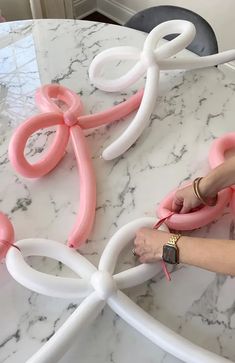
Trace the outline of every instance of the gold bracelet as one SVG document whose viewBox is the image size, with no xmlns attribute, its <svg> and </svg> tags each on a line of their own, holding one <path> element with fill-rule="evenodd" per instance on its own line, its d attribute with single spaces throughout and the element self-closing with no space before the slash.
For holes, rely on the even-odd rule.
<svg viewBox="0 0 235 363">
<path fill-rule="evenodd" d="M 208 205 L 207 201 L 204 199 L 200 192 L 199 188 L 199 184 L 202 179 L 204 178 L 201 177 L 196 178 L 193 182 L 193 188 L 195 196 L 200 200 L 203 205 Z"/>
</svg>

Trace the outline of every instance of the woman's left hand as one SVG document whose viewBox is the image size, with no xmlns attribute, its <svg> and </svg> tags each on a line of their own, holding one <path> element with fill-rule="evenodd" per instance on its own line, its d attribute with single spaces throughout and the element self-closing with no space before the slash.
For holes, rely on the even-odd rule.
<svg viewBox="0 0 235 363">
<path fill-rule="evenodd" d="M 149 263 L 159 261 L 162 257 L 163 245 L 166 244 L 170 237 L 170 233 L 152 229 L 148 228 L 142 228 L 137 231 L 135 240 L 134 241 L 135 249 L 135 254 L 138 256 L 141 263 Z"/>
</svg>

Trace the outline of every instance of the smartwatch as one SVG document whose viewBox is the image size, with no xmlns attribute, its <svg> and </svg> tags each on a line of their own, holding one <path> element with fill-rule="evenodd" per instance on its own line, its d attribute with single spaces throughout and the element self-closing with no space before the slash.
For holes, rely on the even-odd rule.
<svg viewBox="0 0 235 363">
<path fill-rule="evenodd" d="M 181 236 L 181 234 L 172 234 L 169 240 L 163 247 L 163 251 L 162 258 L 164 262 L 171 264 L 179 264 L 179 250 L 177 244 L 178 241 Z"/>
</svg>

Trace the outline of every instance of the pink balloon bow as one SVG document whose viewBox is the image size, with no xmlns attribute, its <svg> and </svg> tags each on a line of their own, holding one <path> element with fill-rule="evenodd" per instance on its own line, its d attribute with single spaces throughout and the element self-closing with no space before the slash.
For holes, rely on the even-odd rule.
<svg viewBox="0 0 235 363">
<path fill-rule="evenodd" d="M 75 225 L 68 238 L 68 246 L 77 248 L 86 241 L 93 225 L 95 213 L 96 199 L 96 184 L 94 171 L 88 149 L 82 129 L 89 129 L 113 122 L 125 116 L 136 109 L 140 103 L 144 91 L 140 91 L 128 99 L 128 100 L 97 114 L 81 116 L 82 110 L 82 103 L 80 97 L 75 93 L 67 88 L 56 84 L 46 85 L 37 90 L 36 95 L 36 102 L 41 111 L 46 113 L 33 116 L 20 125 L 13 136 L 9 146 L 9 158 L 16 170 L 25 177 L 34 178 L 42 177 L 54 169 L 63 157 L 70 135 L 72 142 L 80 175 L 80 206 Z M 32 134 L 40 129 L 52 126 L 57 126 L 55 137 L 53 142 L 49 149 L 40 160 L 32 164 L 27 161 L 24 155 L 24 151 L 27 141 Z M 52 99 L 63 102 L 67 108 L 65 113 Z"/>
</svg>

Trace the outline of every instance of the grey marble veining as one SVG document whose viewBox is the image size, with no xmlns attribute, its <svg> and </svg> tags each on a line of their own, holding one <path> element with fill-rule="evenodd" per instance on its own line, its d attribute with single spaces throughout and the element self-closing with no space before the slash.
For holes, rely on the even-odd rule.
<svg viewBox="0 0 235 363">
<path fill-rule="evenodd" d="M 126 99 L 144 84 L 144 78 L 122 93 L 106 94 L 96 89 L 89 83 L 88 68 L 92 58 L 102 50 L 117 45 L 133 45 L 141 47 L 146 37 L 143 33 L 117 26 L 82 21 L 44 21 L 5 23 L 0 26 L 0 210 L 8 214 L 14 225 L 17 239 L 32 237 L 47 237 L 64 243 L 74 221 L 79 202 L 79 182 L 72 147 L 68 146 L 66 154 L 59 166 L 47 176 L 39 180 L 28 180 L 17 175 L 10 165 L 7 154 L 8 144 L 14 128 L 30 116 L 38 112 L 34 102 L 35 89 L 43 83 L 57 82 L 69 87 L 80 95 L 84 104 L 84 113 L 94 113 Z M 124 155 L 117 160 L 106 162 L 100 158 L 101 152 L 127 125 L 133 116 L 107 127 L 86 132 L 97 177 L 98 197 L 94 229 L 87 244 L 80 251 L 96 265 L 101 253 L 110 236 L 123 224 L 140 216 L 155 215 L 156 206 L 167 192 L 183 181 L 205 173 L 208 169 L 207 155 L 212 140 L 226 132 L 235 130 L 234 122 L 235 104 L 235 77 L 226 75 L 222 69 L 213 68 L 204 70 L 185 72 L 161 72 L 160 94 L 149 126 L 134 146 Z M 137 288 L 130 289 L 127 294 L 153 316 L 174 330 L 198 344 L 235 361 L 234 339 L 235 327 L 235 279 L 218 275 L 191 267 L 181 265 L 172 272 L 173 282 L 167 283 L 162 272 L 153 280 Z M 74 310 L 79 302 L 45 297 L 31 292 L 19 285 L 9 276 L 4 263 L 0 264 L 0 363 L 23 363 L 51 336 Z M 113 363 L 154 363 L 179 363 L 177 359 L 167 354 L 144 338 L 111 312 L 108 307 L 92 325 L 78 335 L 77 342 L 60 362 Z M 234 220 L 226 209 L 221 219 L 193 233 L 193 235 L 234 238 Z M 26 153 L 31 161 L 36 160 L 52 141 L 55 129 L 49 129 L 36 133 L 29 141 Z M 58 275 L 69 276 L 73 273 L 57 262 L 43 258 L 32 258 L 32 263 L 37 269 Z M 123 73 L 131 64 L 120 60 L 105 70 L 114 77 Z M 129 250 L 120 258 L 119 269 L 123 269 L 136 263 Z"/>
</svg>

